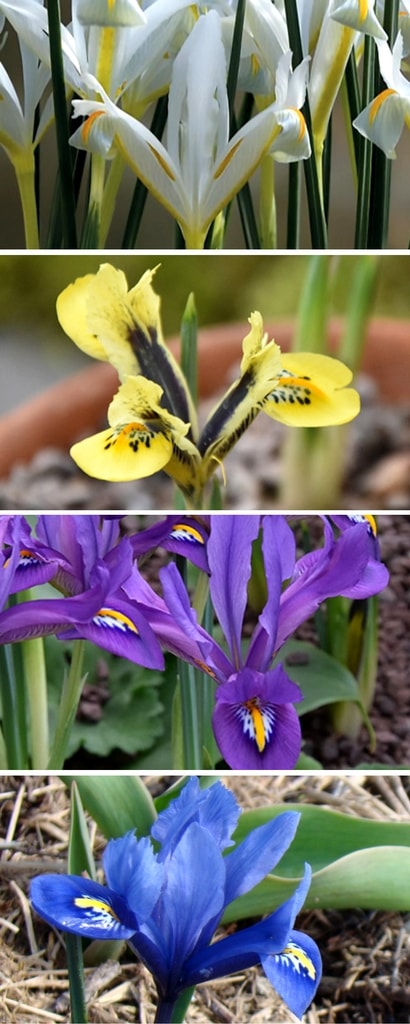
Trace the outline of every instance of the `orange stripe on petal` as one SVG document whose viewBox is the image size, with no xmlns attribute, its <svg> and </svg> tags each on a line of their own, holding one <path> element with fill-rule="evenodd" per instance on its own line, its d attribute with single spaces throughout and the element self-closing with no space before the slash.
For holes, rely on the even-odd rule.
<svg viewBox="0 0 410 1024">
<path fill-rule="evenodd" d="M 373 101 L 370 108 L 369 115 L 369 121 L 372 125 L 377 116 L 381 106 L 388 97 L 392 95 L 398 95 L 397 91 L 393 89 L 389 88 L 381 92 Z"/>
<path fill-rule="evenodd" d="M 104 116 L 105 111 L 95 111 L 90 115 L 84 123 L 81 129 L 81 133 L 84 143 L 88 143 L 90 133 L 97 118 Z"/>
<path fill-rule="evenodd" d="M 240 138 L 237 143 L 233 145 L 214 173 L 214 180 L 217 180 L 221 175 L 232 159 L 241 144 L 242 140 Z"/>
<path fill-rule="evenodd" d="M 153 155 L 170 180 L 174 181 L 175 177 L 166 161 L 151 144 L 148 143 L 148 146 Z"/>
</svg>

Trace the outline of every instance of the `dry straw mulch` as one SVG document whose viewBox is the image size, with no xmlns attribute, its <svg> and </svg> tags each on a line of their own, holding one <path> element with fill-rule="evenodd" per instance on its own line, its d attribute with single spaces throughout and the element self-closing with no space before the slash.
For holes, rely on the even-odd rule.
<svg viewBox="0 0 410 1024">
<path fill-rule="evenodd" d="M 29 880 L 35 874 L 47 870 L 64 872 L 69 828 L 69 796 L 62 781 L 52 776 L 0 776 L 0 1021 L 9 1024 L 64 1024 L 70 1020 L 68 989 L 63 937 L 33 914 L 27 899 Z M 300 914 L 297 927 L 310 933 L 320 945 L 324 963 L 323 979 L 315 1001 L 305 1016 L 305 1024 L 334 1024 L 408 1022 L 410 1004 L 410 914 L 354 911 L 312 911 Z M 252 808 L 279 801 L 293 801 L 315 803 L 355 815 L 381 820 L 401 821 L 410 819 L 410 778 L 394 776 L 330 775 L 323 773 L 309 776 L 226 776 L 223 781 L 234 790 L 243 808 Z M 189 1024 L 198 1022 L 262 1024 L 266 1022 L 292 1022 L 296 1019 L 286 1010 L 261 971 L 255 968 L 219 982 L 198 987 L 186 1017 Z M 155 990 L 148 972 L 125 952 L 120 963 L 113 961 L 86 970 L 90 1023 L 105 1024 L 130 1021 L 151 1024 L 155 1014 Z M 105 842 L 90 821 L 90 831 L 96 860 L 100 857 Z M 150 788 L 161 786 L 163 779 L 150 777 L 145 780 Z"/>
</svg>

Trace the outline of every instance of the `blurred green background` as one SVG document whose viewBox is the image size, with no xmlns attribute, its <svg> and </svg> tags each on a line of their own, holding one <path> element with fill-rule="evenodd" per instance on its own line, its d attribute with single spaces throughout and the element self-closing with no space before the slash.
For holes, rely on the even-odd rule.
<svg viewBox="0 0 410 1024">
<path fill-rule="evenodd" d="M 131 288 L 145 269 L 161 264 L 155 279 L 155 286 L 162 299 L 162 312 L 165 337 L 177 333 L 186 300 L 192 290 L 195 295 L 200 327 L 217 322 L 242 321 L 246 334 L 248 316 L 253 309 L 260 309 L 265 319 L 270 321 L 294 315 L 298 307 L 302 285 L 310 257 L 306 254 L 242 255 L 219 253 L 157 255 L 151 252 L 145 255 L 99 254 L 12 254 L 0 256 L 0 411 L 5 411 L 90 361 L 63 333 L 56 318 L 55 303 L 59 292 L 77 277 L 96 270 L 104 259 L 125 271 Z M 410 317 L 409 255 L 384 255 L 379 256 L 379 269 L 374 315 Z M 332 309 L 338 315 L 346 312 L 359 257 L 354 255 L 331 256 L 333 274 Z"/>
</svg>

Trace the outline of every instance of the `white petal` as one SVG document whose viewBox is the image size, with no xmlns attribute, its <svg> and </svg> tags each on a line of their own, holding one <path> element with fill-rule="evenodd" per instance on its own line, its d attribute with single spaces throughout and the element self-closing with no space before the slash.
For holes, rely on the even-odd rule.
<svg viewBox="0 0 410 1024">
<path fill-rule="evenodd" d="M 368 138 L 383 150 L 388 158 L 395 158 L 395 148 L 403 129 L 406 110 L 410 111 L 410 104 L 406 104 L 397 93 L 387 90 L 375 98 L 359 115 L 352 124 L 362 135 Z"/>
</svg>

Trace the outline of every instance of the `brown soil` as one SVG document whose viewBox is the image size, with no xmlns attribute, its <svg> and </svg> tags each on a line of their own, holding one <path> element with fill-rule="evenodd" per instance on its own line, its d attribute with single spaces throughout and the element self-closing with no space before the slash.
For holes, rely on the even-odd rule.
<svg viewBox="0 0 410 1024">
<path fill-rule="evenodd" d="M 6 1024 L 40 1024 L 41 1020 L 64 1024 L 70 1020 L 68 989 L 63 937 L 39 919 L 32 911 L 26 899 L 30 877 L 43 871 L 65 871 L 69 823 L 69 799 L 63 783 L 55 777 L 1 776 L 0 781 L 0 819 L 3 838 L 0 860 L 0 1020 Z M 320 945 L 323 961 L 323 979 L 314 1002 L 304 1018 L 305 1024 L 383 1024 L 409 1021 L 410 943 L 409 914 L 362 911 L 353 908 L 342 912 L 336 910 L 301 912 L 297 927 L 310 933 Z M 352 815 L 379 820 L 402 821 L 410 818 L 409 777 L 329 776 L 323 773 L 314 776 L 254 777 L 226 777 L 223 782 L 234 790 L 242 807 L 253 808 L 274 802 L 299 801 L 317 803 Z M 260 969 L 255 968 L 211 985 L 199 986 L 187 1014 L 187 1024 L 235 1024 L 260 1024 L 270 1021 L 287 1024 L 297 1020 L 284 1007 Z M 125 950 L 120 962 L 112 961 L 86 971 L 89 1020 L 95 1024 L 114 1024 L 119 1021 L 148 1023 L 154 1020 L 155 993 L 150 976 Z M 99 860 L 105 842 L 90 824 L 95 858 Z M 162 788 L 161 779 L 146 779 L 147 785 Z"/>
</svg>

